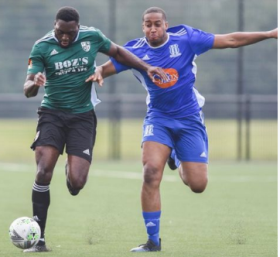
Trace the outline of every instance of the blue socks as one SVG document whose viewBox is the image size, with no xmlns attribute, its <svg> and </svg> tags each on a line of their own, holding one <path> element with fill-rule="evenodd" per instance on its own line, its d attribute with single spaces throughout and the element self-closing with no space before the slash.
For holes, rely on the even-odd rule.
<svg viewBox="0 0 280 257">
<path fill-rule="evenodd" d="M 156 245 L 159 245 L 159 235 L 160 221 L 161 211 L 156 211 L 158 212 L 142 212 L 146 228 L 148 236 L 148 239 L 152 240 Z"/>
</svg>

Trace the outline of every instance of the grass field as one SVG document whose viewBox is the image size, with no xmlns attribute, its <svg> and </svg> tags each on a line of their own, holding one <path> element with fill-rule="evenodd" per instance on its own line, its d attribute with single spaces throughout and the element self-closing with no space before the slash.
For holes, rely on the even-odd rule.
<svg viewBox="0 0 280 257">
<path fill-rule="evenodd" d="M 35 136 L 36 124 L 36 120 L 0 120 L 0 142 L 4 146 L 0 148 L 0 160 L 12 161 L 16 160 L 22 162 L 32 162 L 34 158 L 29 148 Z M 206 124 L 209 137 L 209 152 L 210 160 L 236 160 L 237 156 L 237 125 L 235 120 L 206 120 Z M 251 134 L 250 138 L 251 152 L 251 160 L 277 160 L 277 120 L 253 120 L 251 124 Z M 120 149 L 122 160 L 138 160 L 141 154 L 142 122 L 141 120 L 122 120 L 120 126 Z M 109 141 L 110 140 L 109 131 L 109 125 L 108 120 L 99 120 L 98 124 L 96 144 L 94 154 L 96 160 L 106 160 L 109 155 L 111 145 Z M 245 147 L 243 143 L 243 155 L 244 157 Z"/>
<path fill-rule="evenodd" d="M 204 257 L 277 257 L 277 166 L 275 162 L 234 163 L 213 162 L 209 168 L 209 184 L 207 190 L 202 194 L 194 194 L 180 181 L 177 173 L 166 168 L 161 188 L 162 196 L 162 217 L 161 222 L 162 252 L 153 254 L 153 256 L 172 257 Z M 51 205 L 49 211 L 48 225 L 46 235 L 48 245 L 52 248 L 52 252 L 43 255 L 65 257 L 77 256 L 88 257 L 96 256 L 101 257 L 124 257 L 134 255 L 128 250 L 145 241 L 146 237 L 140 209 L 141 168 L 140 162 L 97 162 L 92 166 L 88 182 L 83 191 L 76 197 L 71 197 L 66 188 L 63 168 L 64 160 L 60 159 L 51 186 Z M 0 256 L 7 257 L 22 256 L 21 250 L 13 246 L 8 237 L 8 227 L 13 220 L 21 216 L 31 216 L 31 188 L 33 183 L 35 164 L 0 162 L 1 195 L 0 230 Z"/>
<path fill-rule="evenodd" d="M 277 257 L 277 121 L 254 121 L 252 128 L 253 162 L 235 162 L 236 142 L 236 124 L 232 121 L 208 121 L 208 129 L 210 145 L 209 184 L 204 194 L 193 194 L 180 180 L 177 173 L 166 168 L 161 188 L 162 202 L 161 234 L 163 251 L 152 256 L 174 257 Z M 124 257 L 134 255 L 128 250 L 147 240 L 140 207 L 140 193 L 142 180 L 140 159 L 141 121 L 122 122 L 121 149 L 124 161 L 106 161 L 109 145 L 107 121 L 99 121 L 98 132 L 94 160 L 87 185 L 77 197 L 73 197 L 68 193 L 65 183 L 64 167 L 65 155 L 59 159 L 51 186 L 51 203 L 46 234 L 47 243 L 53 250 L 44 256 L 63 257 Z M 34 154 L 29 148 L 35 134 L 36 120 L 0 120 L 0 183 L 1 187 L 0 210 L 0 256 L 7 257 L 23 256 L 21 250 L 12 245 L 8 236 L 8 228 L 12 221 L 20 216 L 32 216 L 31 189 L 35 174 Z"/>
</svg>

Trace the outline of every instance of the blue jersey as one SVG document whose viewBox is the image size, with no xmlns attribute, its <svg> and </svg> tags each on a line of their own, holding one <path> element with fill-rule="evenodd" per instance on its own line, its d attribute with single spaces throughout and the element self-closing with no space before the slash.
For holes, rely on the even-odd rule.
<svg viewBox="0 0 280 257">
<path fill-rule="evenodd" d="M 153 47 L 149 45 L 145 37 L 129 41 L 124 47 L 135 55 L 151 65 L 163 68 L 169 77 L 168 81 L 163 81 L 159 78 L 155 77 L 156 81 L 152 82 L 145 71 L 132 69 L 133 74 L 141 83 L 147 91 L 147 117 L 163 117 L 182 118 L 193 114 L 199 112 L 204 104 L 204 99 L 194 87 L 195 83 L 197 68 L 195 62 L 196 57 L 201 54 L 212 48 L 214 40 L 214 35 L 185 25 L 178 25 L 167 30 L 168 39 L 164 44 L 158 47 Z M 111 59 L 118 73 L 131 68 L 122 64 L 118 63 L 115 59 Z"/>
</svg>

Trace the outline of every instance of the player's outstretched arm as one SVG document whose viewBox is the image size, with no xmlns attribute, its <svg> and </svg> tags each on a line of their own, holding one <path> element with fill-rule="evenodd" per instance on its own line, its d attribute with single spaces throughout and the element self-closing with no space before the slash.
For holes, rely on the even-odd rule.
<svg viewBox="0 0 280 257">
<path fill-rule="evenodd" d="M 159 67 L 155 67 L 150 65 L 139 58 L 122 47 L 113 43 L 112 42 L 110 50 L 106 54 L 114 58 L 120 63 L 125 64 L 125 65 L 133 68 L 142 70 L 146 71 L 148 75 L 152 81 L 155 81 L 154 76 L 154 75 L 158 75 L 162 80 L 168 80 L 168 78 L 164 71 Z"/>
<path fill-rule="evenodd" d="M 24 87 L 24 93 L 27 98 L 36 96 L 38 93 L 40 86 L 44 86 L 46 81 L 46 77 L 40 72 L 36 74 L 31 74 L 27 75 L 26 82 L 25 80 Z"/>
<path fill-rule="evenodd" d="M 214 43 L 212 48 L 214 49 L 235 48 L 236 48 L 256 43 L 264 40 L 273 38 L 276 39 L 278 38 L 278 28 L 275 29 L 270 31 L 258 32 L 237 32 L 226 34 L 216 34 L 215 36 Z"/>
</svg>

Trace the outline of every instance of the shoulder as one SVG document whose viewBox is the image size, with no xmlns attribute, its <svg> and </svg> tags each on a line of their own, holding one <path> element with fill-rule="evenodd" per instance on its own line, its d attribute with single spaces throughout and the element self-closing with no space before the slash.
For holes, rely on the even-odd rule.
<svg viewBox="0 0 280 257">
<path fill-rule="evenodd" d="M 34 45 L 39 45 L 40 43 L 44 43 L 53 42 L 55 40 L 54 37 L 54 32 L 53 30 L 49 32 L 41 38 L 36 41 Z"/>
<path fill-rule="evenodd" d="M 100 36 L 104 37 L 104 35 L 101 31 L 100 29 L 94 27 L 90 27 L 81 25 L 79 31 L 80 36 L 84 37 L 87 36 L 99 37 Z"/>
<path fill-rule="evenodd" d="M 189 26 L 181 24 L 181 25 L 174 26 L 167 29 L 167 33 L 170 35 L 175 36 L 181 36 L 186 35 L 192 33 L 193 28 Z"/>
<path fill-rule="evenodd" d="M 43 55 L 49 49 L 50 45 L 57 44 L 56 40 L 55 39 L 53 30 L 49 32 L 44 36 L 36 41 L 33 46 L 32 51 L 31 51 L 33 55 Z"/>
<path fill-rule="evenodd" d="M 189 38 L 191 37 L 198 32 L 203 32 L 202 30 L 195 28 L 192 27 L 187 25 L 181 24 L 176 26 L 168 28 L 167 32 L 170 36 L 179 37 L 184 37 Z"/>
<path fill-rule="evenodd" d="M 91 33 L 98 33 L 100 30 L 94 27 L 90 27 L 82 25 L 80 25 L 79 32 L 82 33 L 88 33 L 86 32 Z"/>
<path fill-rule="evenodd" d="M 127 42 L 124 46 L 124 47 L 128 48 L 137 49 L 142 48 L 146 46 L 147 46 L 147 42 L 145 38 L 145 37 L 141 38 L 138 38 Z"/>
</svg>

